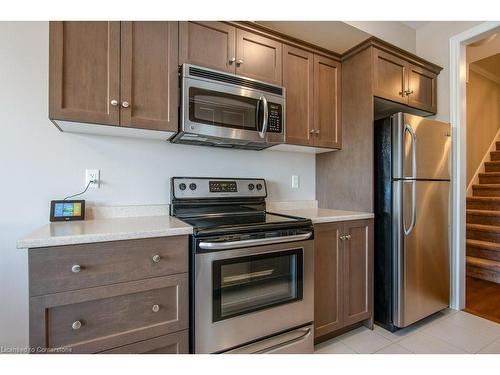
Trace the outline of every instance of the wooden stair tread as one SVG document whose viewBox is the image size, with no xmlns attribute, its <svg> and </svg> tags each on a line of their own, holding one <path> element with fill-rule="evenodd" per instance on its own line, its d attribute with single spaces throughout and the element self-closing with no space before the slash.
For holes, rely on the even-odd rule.
<svg viewBox="0 0 500 375">
<path fill-rule="evenodd" d="M 485 232 L 489 232 L 500 233 L 500 226 L 491 225 L 477 224 L 472 224 L 468 223 L 467 225 L 466 223 L 466 229 L 469 230 Z"/>
<path fill-rule="evenodd" d="M 495 197 L 489 196 L 483 197 L 485 196 L 473 196 L 471 197 L 467 197 L 467 201 L 472 201 L 470 202 L 479 201 L 484 201 L 482 202 L 488 201 L 500 203 L 500 197 Z"/>
<path fill-rule="evenodd" d="M 500 165 L 500 161 L 487 161 L 483 164 L 490 166 Z"/>
<path fill-rule="evenodd" d="M 472 185 L 473 190 L 474 189 L 500 189 L 500 184 L 476 184 Z"/>
<path fill-rule="evenodd" d="M 487 259 L 468 256 L 467 257 L 467 265 L 470 266 L 488 269 L 493 271 L 497 271 L 500 272 L 500 262 L 495 261 Z"/>
<path fill-rule="evenodd" d="M 498 243 L 487 241 L 479 240 L 467 239 L 466 242 L 466 246 L 469 247 L 477 248 L 494 251 L 500 251 L 500 243 Z"/>
<path fill-rule="evenodd" d="M 488 210 L 472 209 L 468 209 L 467 208 L 466 213 L 471 215 L 486 216 L 491 216 L 500 217 L 500 211 L 492 210 Z"/>
<path fill-rule="evenodd" d="M 500 172 L 482 172 L 478 174 L 480 178 L 481 177 L 500 177 Z M 499 161 L 498 163 L 500 163 Z"/>
</svg>

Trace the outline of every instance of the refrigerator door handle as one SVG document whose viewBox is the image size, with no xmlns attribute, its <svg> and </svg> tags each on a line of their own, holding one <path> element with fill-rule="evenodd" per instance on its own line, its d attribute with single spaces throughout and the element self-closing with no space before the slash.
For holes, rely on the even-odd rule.
<svg viewBox="0 0 500 375">
<path fill-rule="evenodd" d="M 411 183 L 412 185 L 412 209 L 411 222 L 409 227 L 407 229 L 403 215 L 403 224 L 404 234 L 407 236 L 412 232 L 415 226 L 416 220 L 416 213 L 417 215 L 416 208 L 416 181 L 414 180 L 404 180 L 404 183 Z"/>
<path fill-rule="evenodd" d="M 417 146 L 416 142 L 417 142 L 415 133 L 413 129 L 409 124 L 405 124 L 405 131 L 406 131 L 410 134 L 412 142 L 412 176 L 408 178 L 416 179 L 417 177 L 417 159 L 416 150 Z"/>
</svg>

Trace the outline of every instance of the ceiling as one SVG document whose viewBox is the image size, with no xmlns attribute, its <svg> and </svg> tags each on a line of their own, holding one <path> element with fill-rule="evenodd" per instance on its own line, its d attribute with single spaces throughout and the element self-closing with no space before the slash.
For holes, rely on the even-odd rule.
<svg viewBox="0 0 500 375">
<path fill-rule="evenodd" d="M 500 53 L 498 53 L 494 55 L 472 63 L 472 65 L 476 66 L 500 78 Z"/>
<path fill-rule="evenodd" d="M 402 23 L 416 30 L 426 25 L 432 21 L 399 21 Z"/>
<path fill-rule="evenodd" d="M 255 21 L 257 23 L 282 33 L 341 54 L 360 43 L 372 36 L 371 35 L 345 23 L 340 21 Z"/>
</svg>

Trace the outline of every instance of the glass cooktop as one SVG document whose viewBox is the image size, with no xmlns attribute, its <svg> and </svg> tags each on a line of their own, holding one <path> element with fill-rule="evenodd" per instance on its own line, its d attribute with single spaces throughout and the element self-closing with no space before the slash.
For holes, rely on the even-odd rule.
<svg viewBox="0 0 500 375">
<path fill-rule="evenodd" d="M 276 214 L 259 212 L 260 213 L 250 214 L 248 213 L 240 215 L 209 215 L 200 217 L 186 218 L 181 218 L 181 220 L 191 225 L 199 230 L 218 228 L 249 227 L 287 223 L 297 223 L 308 220 L 301 218 L 293 217 Z"/>
</svg>

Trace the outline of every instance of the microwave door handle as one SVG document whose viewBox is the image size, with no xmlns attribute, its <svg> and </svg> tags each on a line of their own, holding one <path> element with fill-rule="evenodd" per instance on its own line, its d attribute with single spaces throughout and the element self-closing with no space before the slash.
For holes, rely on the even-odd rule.
<svg viewBox="0 0 500 375">
<path fill-rule="evenodd" d="M 259 99 L 259 103 L 261 100 L 263 104 L 263 114 L 262 131 L 259 132 L 259 136 L 262 138 L 265 138 L 267 130 L 268 120 L 268 103 L 266 98 L 263 94 Z"/>
</svg>

